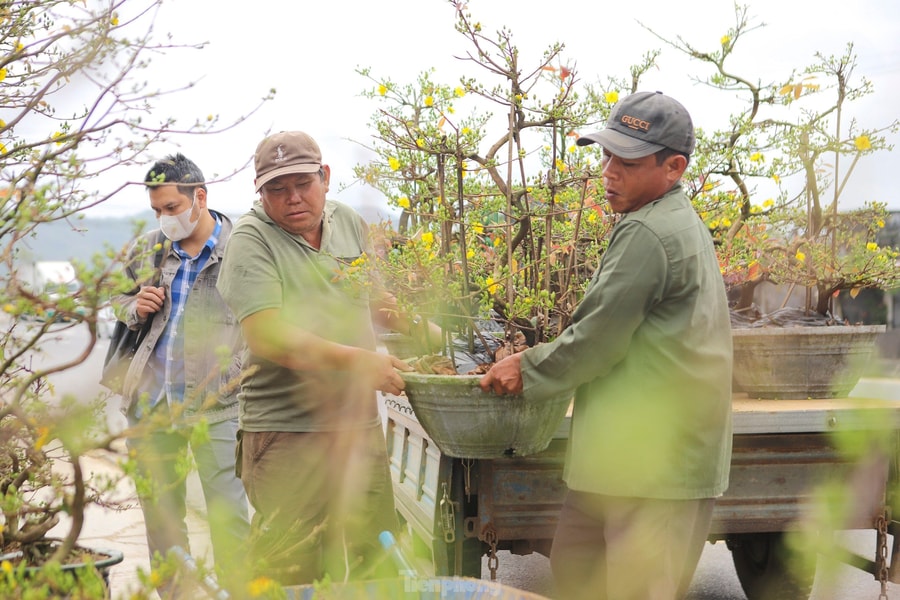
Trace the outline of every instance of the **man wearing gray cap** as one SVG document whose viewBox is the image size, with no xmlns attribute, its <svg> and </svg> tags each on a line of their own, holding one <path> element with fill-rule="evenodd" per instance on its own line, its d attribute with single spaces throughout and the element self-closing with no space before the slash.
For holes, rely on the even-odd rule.
<svg viewBox="0 0 900 600">
<path fill-rule="evenodd" d="M 333 581 L 374 575 L 368 569 L 376 556 L 379 531 L 397 529 L 384 436 L 376 403 L 376 390 L 399 394 L 405 385 L 396 370 L 411 370 L 406 363 L 377 351 L 373 322 L 407 334 L 409 322 L 391 310 L 382 310 L 391 298 L 342 283 L 335 277 L 340 267 L 371 253 L 366 222 L 350 207 L 327 198 L 331 172 L 312 136 L 294 130 L 268 136 L 256 147 L 255 159 L 257 203 L 235 224 L 217 287 L 239 321 L 245 341 L 244 366 L 246 370 L 239 395 L 240 425 L 237 461 L 250 502 L 256 510 L 250 568 L 287 585 L 313 582 L 328 573 Z"/>
<path fill-rule="evenodd" d="M 686 593 L 708 533 L 715 498 L 727 489 L 731 450 L 731 333 L 725 290 L 709 233 L 684 193 L 680 182 L 695 144 L 692 120 L 682 104 L 660 93 L 634 93 L 615 105 L 604 130 L 580 137 L 578 145 L 598 144 L 603 148 L 602 179 L 607 200 L 621 218 L 612 231 L 609 244 L 570 326 L 555 341 L 503 359 L 481 378 L 481 386 L 496 393 L 522 393 L 531 398 L 548 398 L 574 388 L 575 398 L 564 477 L 569 489 L 552 546 L 551 561 L 558 597 L 567 599 L 658 600 L 681 598 Z"/>
</svg>

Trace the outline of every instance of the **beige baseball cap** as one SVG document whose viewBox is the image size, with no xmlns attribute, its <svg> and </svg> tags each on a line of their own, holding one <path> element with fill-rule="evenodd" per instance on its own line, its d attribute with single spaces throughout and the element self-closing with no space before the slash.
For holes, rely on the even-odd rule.
<svg viewBox="0 0 900 600">
<path fill-rule="evenodd" d="M 321 168 L 322 162 L 320 148 L 314 139 L 309 135 L 301 131 L 278 132 L 267 137 L 258 144 L 254 159 L 256 175 L 255 186 L 257 192 L 266 183 L 277 177 L 287 174 L 304 173 L 315 173 Z"/>
</svg>

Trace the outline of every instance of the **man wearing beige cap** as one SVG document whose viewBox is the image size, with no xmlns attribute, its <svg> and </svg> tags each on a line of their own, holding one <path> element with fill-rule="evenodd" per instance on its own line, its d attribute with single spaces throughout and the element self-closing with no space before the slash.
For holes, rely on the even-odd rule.
<svg viewBox="0 0 900 600">
<path fill-rule="evenodd" d="M 352 208 L 327 198 L 331 173 L 314 138 L 300 131 L 272 134 L 258 145 L 255 156 L 257 203 L 235 224 L 217 287 L 241 324 L 246 345 L 243 366 L 250 371 L 243 379 L 239 396 L 240 420 L 238 467 L 255 514 L 250 567 L 285 584 L 309 583 L 327 574 L 334 580 L 386 574 L 370 571 L 377 556 L 378 532 L 397 528 L 384 436 L 376 404 L 376 390 L 398 394 L 405 386 L 396 369 L 411 370 L 406 363 L 377 351 L 373 322 L 406 334 L 409 322 L 394 311 L 382 310 L 390 298 L 361 290 L 336 280 L 338 269 L 371 251 L 366 223 Z"/>
<path fill-rule="evenodd" d="M 609 244 L 569 328 L 552 343 L 537 346 L 498 362 L 481 380 L 482 388 L 499 393 L 521 392 L 532 398 L 549 398 L 570 389 L 576 392 L 564 478 L 569 488 L 551 550 L 551 563 L 559 599 L 672 600 L 685 595 L 708 534 L 714 499 L 727 489 L 731 450 L 731 331 L 724 286 L 708 231 L 683 192 L 680 181 L 695 145 L 692 119 L 680 103 L 660 93 L 641 92 L 626 97 L 613 108 L 605 130 L 580 137 L 578 145 L 602 145 L 602 179 L 607 201 L 621 218 L 612 231 Z"/>
</svg>

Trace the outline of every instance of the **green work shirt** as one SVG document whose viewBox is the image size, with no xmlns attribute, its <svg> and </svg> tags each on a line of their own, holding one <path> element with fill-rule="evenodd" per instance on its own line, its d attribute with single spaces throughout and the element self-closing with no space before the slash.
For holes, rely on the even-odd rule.
<svg viewBox="0 0 900 600">
<path fill-rule="evenodd" d="M 571 490 L 615 496 L 672 499 L 713 498 L 727 489 L 732 443 L 731 412 L 732 353 L 730 322 L 724 286 L 710 235 L 678 184 L 660 199 L 622 217 L 613 230 L 608 248 L 569 326 L 555 341 L 526 350 L 521 360 L 525 396 L 534 399 L 552 397 L 567 389 L 576 391 L 564 478 Z"/>
<path fill-rule="evenodd" d="M 239 321 L 261 310 L 278 309 L 284 321 L 333 342 L 374 350 L 375 338 L 368 299 L 362 286 L 354 286 L 338 277 L 341 268 L 369 250 L 368 229 L 361 216 L 348 206 L 329 199 L 325 204 L 321 247 L 317 251 L 300 236 L 288 233 L 270 219 L 259 202 L 235 224 L 218 279 L 218 290 Z M 368 427 L 379 422 L 375 391 L 362 385 L 360 378 L 343 371 L 294 371 L 256 355 L 245 346 L 242 365 L 250 372 L 243 377 L 238 397 L 241 430 L 257 432 L 273 431 L 288 432 L 323 431 Z"/>
</svg>

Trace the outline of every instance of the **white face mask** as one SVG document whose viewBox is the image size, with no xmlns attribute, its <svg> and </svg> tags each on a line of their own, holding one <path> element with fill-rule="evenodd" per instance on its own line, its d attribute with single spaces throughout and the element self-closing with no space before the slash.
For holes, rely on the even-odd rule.
<svg viewBox="0 0 900 600">
<path fill-rule="evenodd" d="M 160 215 L 159 220 L 160 227 L 164 235 L 171 241 L 180 241 L 191 235 L 199 222 L 199 218 L 192 222 L 191 219 L 197 196 L 196 190 L 190 208 L 176 215 Z"/>
</svg>

